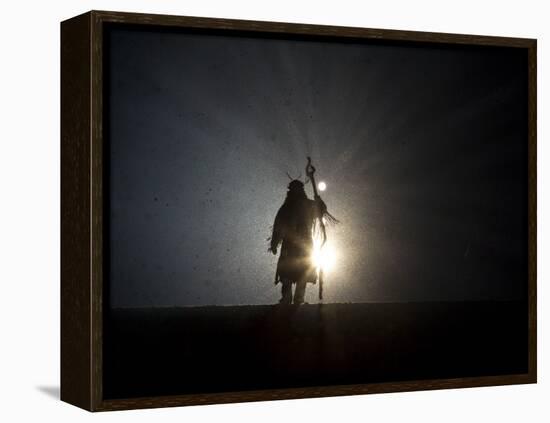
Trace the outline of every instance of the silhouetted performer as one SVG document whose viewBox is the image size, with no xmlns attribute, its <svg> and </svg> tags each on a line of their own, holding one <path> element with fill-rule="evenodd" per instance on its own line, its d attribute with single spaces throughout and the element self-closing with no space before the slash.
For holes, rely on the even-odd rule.
<svg viewBox="0 0 550 423">
<path fill-rule="evenodd" d="M 312 183 L 314 190 L 314 200 L 308 199 L 304 189 L 304 183 L 297 179 L 291 181 L 288 186 L 287 195 L 275 218 L 269 251 L 277 255 L 277 247 L 281 244 L 281 253 L 278 261 L 275 282 L 282 284 L 282 297 L 279 302 L 283 304 L 303 304 L 305 292 L 307 283 L 316 283 L 317 277 L 317 272 L 313 259 L 313 232 L 316 224 L 320 228 L 323 238 L 323 244 L 326 239 L 324 224 L 324 217 L 333 222 L 338 222 L 328 212 L 325 204 L 317 192 L 313 176 L 315 169 L 308 158 L 307 174 Z M 292 294 L 292 284 L 296 284 L 293 298 Z"/>
</svg>

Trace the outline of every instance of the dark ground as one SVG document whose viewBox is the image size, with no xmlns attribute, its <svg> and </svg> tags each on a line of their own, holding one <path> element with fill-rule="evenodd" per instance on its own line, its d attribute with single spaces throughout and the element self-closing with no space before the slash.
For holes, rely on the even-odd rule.
<svg viewBox="0 0 550 423">
<path fill-rule="evenodd" d="M 109 314 L 104 355 L 104 398 L 128 398 L 132 397 L 332 385 L 527 373 L 527 307 L 525 302 L 443 302 L 438 303 L 385 303 L 305 305 L 298 308 L 290 306 L 243 306 L 135 309 L 115 309 Z"/>
</svg>

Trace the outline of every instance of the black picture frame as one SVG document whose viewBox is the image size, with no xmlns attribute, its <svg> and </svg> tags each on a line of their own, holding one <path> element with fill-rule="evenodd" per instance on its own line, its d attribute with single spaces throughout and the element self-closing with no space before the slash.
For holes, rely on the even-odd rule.
<svg viewBox="0 0 550 423">
<path fill-rule="evenodd" d="M 91 411 L 98 411 L 298 398 L 515 384 L 537 383 L 536 300 L 536 79 L 536 40 L 513 38 L 326 26 L 99 11 L 91 11 L 61 23 L 61 400 Z M 238 34 L 261 38 L 284 37 L 323 40 L 347 40 L 357 42 L 402 43 L 407 46 L 458 46 L 514 48 L 525 52 L 527 103 L 527 143 L 525 160 L 527 192 L 525 203 L 527 213 L 526 268 L 525 283 L 527 294 L 521 323 L 525 328 L 525 350 L 526 369 L 522 373 L 427 379 L 390 380 L 377 383 L 341 384 L 322 386 L 296 386 L 274 389 L 257 389 L 216 392 L 179 393 L 111 398 L 105 395 L 106 369 L 105 346 L 111 329 L 105 292 L 108 286 L 106 271 L 109 244 L 105 237 L 109 222 L 107 217 L 108 199 L 108 157 L 105 139 L 109 124 L 105 118 L 109 100 L 105 94 L 106 73 L 105 66 L 105 30 L 112 25 L 145 28 L 152 30 L 183 30 L 225 35 Z M 146 368 L 135 368 L 136 373 L 145 372 Z"/>
</svg>

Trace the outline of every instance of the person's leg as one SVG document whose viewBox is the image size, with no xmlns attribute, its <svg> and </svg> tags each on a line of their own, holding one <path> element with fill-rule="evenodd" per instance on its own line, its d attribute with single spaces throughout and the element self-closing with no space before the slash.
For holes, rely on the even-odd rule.
<svg viewBox="0 0 550 423">
<path fill-rule="evenodd" d="M 300 304 L 304 303 L 304 302 L 306 283 L 305 281 L 300 281 L 296 283 L 296 285 L 294 295 L 294 304 Z"/>
<path fill-rule="evenodd" d="M 292 302 L 292 281 L 282 280 L 281 283 L 282 287 L 281 290 L 282 296 L 280 300 L 279 299 L 279 303 L 284 304 L 291 304 Z"/>
</svg>

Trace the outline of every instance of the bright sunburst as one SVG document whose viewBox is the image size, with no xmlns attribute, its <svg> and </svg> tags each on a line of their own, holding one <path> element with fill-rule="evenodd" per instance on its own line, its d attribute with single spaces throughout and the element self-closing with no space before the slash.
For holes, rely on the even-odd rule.
<svg viewBox="0 0 550 423">
<path fill-rule="evenodd" d="M 336 252 L 329 240 L 323 247 L 320 239 L 315 238 L 313 244 L 313 262 L 317 269 L 318 270 L 323 270 L 324 273 L 326 273 L 334 268 L 336 260 Z"/>
</svg>

